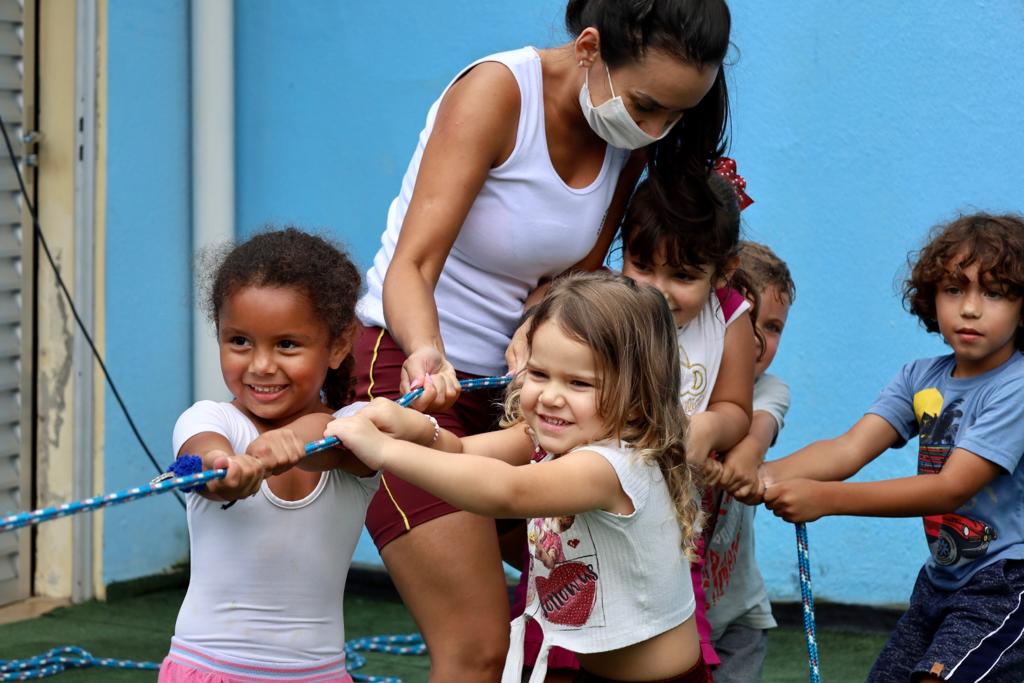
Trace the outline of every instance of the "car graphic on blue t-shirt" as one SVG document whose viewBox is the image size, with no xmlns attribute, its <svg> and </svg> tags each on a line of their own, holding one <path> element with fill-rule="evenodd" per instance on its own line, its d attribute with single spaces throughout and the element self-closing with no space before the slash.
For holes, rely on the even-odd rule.
<svg viewBox="0 0 1024 683">
<path fill-rule="evenodd" d="M 984 555 L 988 548 L 989 542 L 997 538 L 997 533 L 992 527 L 983 522 L 955 514 L 925 516 L 924 520 L 925 531 L 930 551 L 937 564 L 947 566 L 955 564 L 962 559 L 970 560 Z"/>
</svg>

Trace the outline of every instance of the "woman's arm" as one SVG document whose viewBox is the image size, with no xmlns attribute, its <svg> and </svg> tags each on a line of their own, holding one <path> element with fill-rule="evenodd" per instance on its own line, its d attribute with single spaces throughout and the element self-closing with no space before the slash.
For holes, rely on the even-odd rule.
<svg viewBox="0 0 1024 683">
<path fill-rule="evenodd" d="M 939 472 L 876 482 L 855 482 L 817 481 L 809 479 L 792 479 L 773 484 L 765 494 L 765 504 L 778 516 L 790 522 L 809 522 L 826 515 L 847 515 L 889 517 L 925 516 L 953 512 L 969 500 L 991 481 L 1005 471 L 994 463 L 961 448 L 955 448 Z"/>
<path fill-rule="evenodd" d="M 459 389 L 453 368 L 446 358 L 433 293 L 444 264 L 466 216 L 491 169 L 509 155 L 514 147 L 519 112 L 520 94 L 514 77 L 505 66 L 495 63 L 483 63 L 474 68 L 453 85 L 443 98 L 422 157 L 416 183 L 394 254 L 383 284 L 383 304 L 388 331 L 408 357 L 403 366 L 400 390 L 405 394 L 415 380 L 424 385 L 428 373 L 434 377 L 422 396 L 413 404 L 416 408 L 437 410 L 451 405 L 458 397 Z"/>
<path fill-rule="evenodd" d="M 724 452 L 732 448 L 749 432 L 751 424 L 754 365 L 754 337 L 749 312 L 744 312 L 727 328 L 720 370 L 710 397 L 708 410 L 691 418 L 687 447 L 687 460 L 696 465 L 702 465 L 712 451 Z"/>
<path fill-rule="evenodd" d="M 366 418 L 358 415 L 333 421 L 328 429 L 369 466 L 387 470 L 464 510 L 491 517 L 542 517 L 575 514 L 596 509 L 629 512 L 630 503 L 611 464 L 595 452 L 579 451 L 538 465 L 514 466 L 498 459 L 468 454 L 452 454 L 393 439 L 383 434 Z"/>
</svg>

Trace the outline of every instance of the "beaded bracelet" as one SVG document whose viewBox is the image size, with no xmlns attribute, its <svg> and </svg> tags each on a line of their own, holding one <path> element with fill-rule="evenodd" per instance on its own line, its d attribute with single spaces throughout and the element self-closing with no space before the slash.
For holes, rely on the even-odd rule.
<svg viewBox="0 0 1024 683">
<path fill-rule="evenodd" d="M 424 415 L 431 423 L 433 427 L 433 435 L 430 441 L 426 446 L 432 446 L 438 440 L 440 433 L 440 428 L 439 424 L 437 420 L 434 416 L 430 415 Z"/>
</svg>

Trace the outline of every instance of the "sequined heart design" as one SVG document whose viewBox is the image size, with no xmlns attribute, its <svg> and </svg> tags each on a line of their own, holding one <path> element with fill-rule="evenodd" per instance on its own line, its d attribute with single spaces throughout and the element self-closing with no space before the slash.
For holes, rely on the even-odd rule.
<svg viewBox="0 0 1024 683">
<path fill-rule="evenodd" d="M 539 576 L 535 578 L 540 604 L 547 620 L 553 623 L 579 627 L 586 623 L 592 611 L 595 601 L 598 576 L 592 566 L 579 562 L 566 562 L 555 567 L 547 577 Z"/>
<path fill-rule="evenodd" d="M 571 548 L 575 549 L 580 543 L 580 539 L 576 538 L 568 539 L 567 543 Z"/>
</svg>

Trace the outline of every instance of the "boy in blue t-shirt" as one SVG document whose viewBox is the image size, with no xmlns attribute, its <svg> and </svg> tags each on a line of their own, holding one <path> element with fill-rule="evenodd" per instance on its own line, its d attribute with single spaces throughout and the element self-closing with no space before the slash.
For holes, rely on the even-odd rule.
<svg viewBox="0 0 1024 683">
<path fill-rule="evenodd" d="M 918 578 L 907 609 L 871 671 L 868 681 L 1024 681 L 1024 374 L 1022 302 L 1024 295 L 1024 217 L 979 214 L 963 217 L 936 229 L 918 257 L 903 292 L 910 308 L 930 332 L 939 332 L 954 352 L 950 355 L 907 364 L 861 419 L 842 436 L 814 443 L 762 468 L 767 506 L 789 522 L 812 521 L 824 515 L 923 516 L 930 556 Z M 918 476 L 864 483 L 843 482 L 889 447 L 898 447 L 919 434 Z"/>
</svg>

